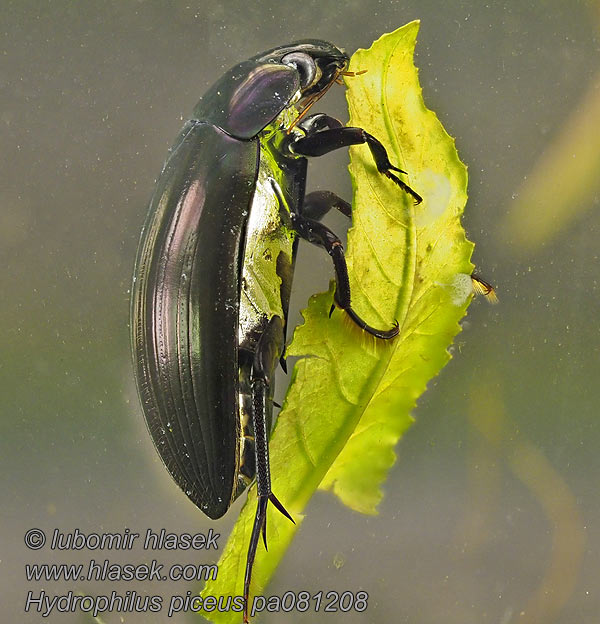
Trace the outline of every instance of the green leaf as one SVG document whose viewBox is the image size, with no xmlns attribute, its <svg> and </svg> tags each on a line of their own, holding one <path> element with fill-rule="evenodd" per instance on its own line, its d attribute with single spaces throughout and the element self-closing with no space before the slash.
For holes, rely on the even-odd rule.
<svg viewBox="0 0 600 624">
<path fill-rule="evenodd" d="M 373 513 L 382 496 L 380 487 L 395 459 L 394 446 L 411 422 L 410 411 L 430 380 L 451 357 L 447 352 L 471 298 L 472 244 L 467 241 L 459 221 L 466 201 L 466 169 L 457 156 L 453 141 L 446 133 L 435 115 L 425 108 L 412 59 L 419 23 L 415 21 L 377 40 L 369 50 L 356 51 L 348 70 L 367 72 L 347 79 L 350 125 L 364 128 L 384 143 L 393 164 L 409 172 L 404 178 L 425 200 L 416 207 L 412 199 L 376 170 L 368 146 L 352 147 L 350 170 L 354 184 L 353 226 L 349 232 L 347 257 L 355 311 L 372 325 L 386 330 L 397 320 L 401 334 L 389 341 L 372 338 L 353 324 L 345 312 L 337 310 L 328 318 L 334 290 L 313 296 L 303 314 L 305 323 L 296 329 L 288 354 L 302 357 L 293 370 L 292 381 L 270 442 L 273 491 L 298 522 L 295 526 L 271 507 L 268 513 L 269 553 L 259 546 L 252 581 L 252 593 L 261 595 L 300 523 L 305 506 L 318 487 L 331 489 L 345 504 L 364 513 Z M 257 503 L 253 487 L 220 561 L 218 579 L 206 585 L 203 596 L 241 595 L 248 543 Z M 208 616 L 215 622 L 240 622 L 240 613 L 213 613 Z"/>
</svg>

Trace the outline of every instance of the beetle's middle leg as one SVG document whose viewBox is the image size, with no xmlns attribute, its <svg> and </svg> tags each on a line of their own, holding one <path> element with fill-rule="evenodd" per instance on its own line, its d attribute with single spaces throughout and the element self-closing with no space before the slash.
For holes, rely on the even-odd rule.
<svg viewBox="0 0 600 624">
<path fill-rule="evenodd" d="M 362 128 L 341 126 L 340 121 L 322 114 L 318 114 L 303 120 L 299 126 L 307 133 L 304 137 L 294 140 L 290 147 L 293 152 L 299 155 L 309 157 L 321 156 L 337 149 L 354 145 L 365 144 L 369 147 L 378 171 L 390 179 L 403 190 L 414 198 L 416 204 L 422 203 L 422 197 L 393 172 L 407 173 L 391 164 L 386 150 L 379 140 Z"/>
<path fill-rule="evenodd" d="M 271 421 L 272 399 L 272 388 L 271 379 L 279 359 L 284 338 L 282 318 L 274 316 L 268 323 L 256 346 L 250 377 L 255 448 L 257 495 L 258 503 L 248 551 L 244 585 L 244 622 L 248 622 L 248 599 L 253 565 L 261 532 L 267 549 L 266 526 L 266 514 L 269 501 L 284 515 L 293 522 L 295 521 L 271 491 L 271 485 L 268 440 L 269 434 L 268 425 Z"/>
<path fill-rule="evenodd" d="M 304 200 L 300 209 L 300 214 L 309 219 L 320 221 L 333 207 L 341 213 L 348 218 L 352 218 L 352 205 L 331 191 L 313 191 L 305 196 Z"/>
<path fill-rule="evenodd" d="M 339 238 L 328 228 L 324 224 L 304 216 L 292 213 L 292 225 L 300 237 L 326 250 L 333 260 L 336 277 L 335 303 L 346 312 L 357 325 L 373 336 L 384 339 L 390 339 L 400 333 L 397 322 L 391 330 L 381 330 L 374 328 L 368 324 L 351 308 L 351 298 L 349 277 L 342 244 Z"/>
</svg>

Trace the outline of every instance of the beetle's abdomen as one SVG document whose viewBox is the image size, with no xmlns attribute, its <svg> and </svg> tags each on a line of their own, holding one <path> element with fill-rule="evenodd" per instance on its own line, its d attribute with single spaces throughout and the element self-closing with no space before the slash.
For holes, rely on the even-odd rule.
<svg viewBox="0 0 600 624">
<path fill-rule="evenodd" d="M 240 428 L 238 402 L 238 357 L 239 273 L 244 245 L 245 225 L 253 193 L 258 159 L 258 141 L 237 141 L 210 124 L 191 122 L 184 129 L 159 178 L 139 247 L 135 275 L 132 315 L 132 337 L 138 388 L 147 424 L 157 450 L 172 476 L 193 502 L 212 518 L 223 516 L 236 494 L 235 478 L 239 469 Z"/>
</svg>

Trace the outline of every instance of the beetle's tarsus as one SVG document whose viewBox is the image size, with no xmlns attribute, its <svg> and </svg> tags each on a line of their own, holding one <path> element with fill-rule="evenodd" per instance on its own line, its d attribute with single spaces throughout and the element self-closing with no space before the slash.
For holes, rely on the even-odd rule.
<svg viewBox="0 0 600 624">
<path fill-rule="evenodd" d="M 394 321 L 393 329 L 387 330 L 379 330 L 367 324 L 350 306 L 346 308 L 344 308 L 346 312 L 355 324 L 368 333 L 378 338 L 386 340 L 396 337 L 399 333 L 399 326 L 398 321 Z"/>
<path fill-rule="evenodd" d="M 258 496 L 257 503 L 257 508 L 250 540 L 246 564 L 244 584 L 244 596 L 243 594 L 244 609 L 243 613 L 244 623 L 248 623 L 248 600 L 253 566 L 256 554 L 259 537 L 266 521 L 266 513 L 269 497 L 267 496 Z"/>
<path fill-rule="evenodd" d="M 274 494 L 272 493 L 266 495 L 261 495 L 257 497 L 257 509 L 250 540 L 245 573 L 243 602 L 244 600 L 244 623 L 248 623 L 248 602 L 252 571 L 257 549 L 259 537 L 262 534 L 265 549 L 268 550 L 267 545 L 266 525 L 267 519 L 267 509 L 269 501 L 285 516 L 295 524 L 294 520 Z"/>
<path fill-rule="evenodd" d="M 409 186 L 401 180 L 388 169 L 381 172 L 398 186 L 407 193 L 412 196 L 415 201 L 415 205 L 419 205 L 424 199 Z M 392 167 L 395 170 L 402 171 L 393 167 Z"/>
<path fill-rule="evenodd" d="M 336 127 L 327 120 L 337 121 L 326 116 L 320 116 L 319 123 L 310 133 L 311 117 L 304 121 L 304 127 L 308 129 L 307 136 L 299 139 L 293 144 L 293 149 L 296 154 L 310 157 L 319 156 L 340 148 L 352 145 L 366 144 L 369 148 L 378 171 L 392 180 L 404 191 L 413 197 L 417 205 L 422 202 L 422 197 L 391 172 L 395 171 L 405 174 L 406 172 L 394 166 L 390 162 L 386 149 L 380 141 L 362 128 L 352 127 Z"/>
</svg>

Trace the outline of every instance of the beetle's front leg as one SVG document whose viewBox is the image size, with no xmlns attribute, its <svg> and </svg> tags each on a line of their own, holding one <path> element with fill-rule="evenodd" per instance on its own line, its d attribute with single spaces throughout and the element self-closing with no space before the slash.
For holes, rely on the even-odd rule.
<svg viewBox="0 0 600 624">
<path fill-rule="evenodd" d="M 395 183 L 414 198 L 416 205 L 422 202 L 421 196 L 392 172 L 407 173 L 390 163 L 387 152 L 379 140 L 362 128 L 341 126 L 339 121 L 324 115 L 314 115 L 299 125 L 308 135 L 292 142 L 290 149 L 296 154 L 309 157 L 320 156 L 340 148 L 366 143 L 371 151 L 377 170 Z"/>
<path fill-rule="evenodd" d="M 270 469 L 268 443 L 269 432 L 267 423 L 271 422 L 272 398 L 272 386 L 270 381 L 280 357 L 280 351 L 284 341 L 283 320 L 278 316 L 274 316 L 268 323 L 257 344 L 251 371 L 250 379 L 252 399 L 252 414 L 254 431 L 257 493 L 257 508 L 248 551 L 244 585 L 244 622 L 248 623 L 248 601 L 252 570 L 261 531 L 265 547 L 267 549 L 266 526 L 266 513 L 269 500 L 284 515 L 293 522 L 295 521 L 271 491 Z"/>
<path fill-rule="evenodd" d="M 346 312 L 355 323 L 369 334 L 382 339 L 392 339 L 400 332 L 397 322 L 391 330 L 381 330 L 374 328 L 368 324 L 352 309 L 349 277 L 342 244 L 339 238 L 328 228 L 319 222 L 294 213 L 291 216 L 293 227 L 300 237 L 326 250 L 333 260 L 336 277 L 335 303 Z"/>
</svg>

